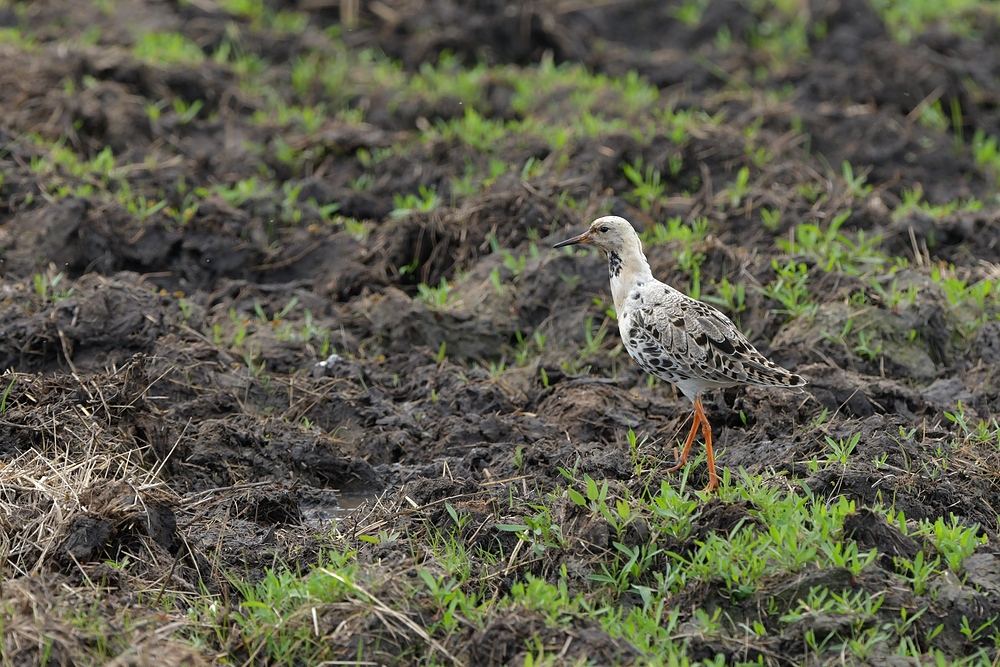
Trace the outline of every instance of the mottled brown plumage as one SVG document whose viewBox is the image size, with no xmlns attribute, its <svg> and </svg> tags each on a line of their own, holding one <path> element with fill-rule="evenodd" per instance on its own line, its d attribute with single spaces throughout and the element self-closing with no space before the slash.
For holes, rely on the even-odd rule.
<svg viewBox="0 0 1000 667">
<path fill-rule="evenodd" d="M 775 364 L 759 353 L 729 319 L 714 307 L 691 298 L 668 285 L 653 278 L 638 236 L 628 221 L 618 216 L 605 216 L 594 221 L 586 233 L 555 245 L 559 247 L 580 243 L 595 245 L 607 253 L 612 291 L 622 340 L 630 356 L 647 372 L 673 384 L 693 402 L 695 413 L 694 422 L 674 471 L 684 465 L 699 427 L 705 435 L 709 467 L 709 482 L 705 490 L 711 492 L 717 485 L 710 427 L 704 415 L 700 394 L 707 390 L 745 384 L 793 388 L 806 384 L 803 378 Z"/>
</svg>

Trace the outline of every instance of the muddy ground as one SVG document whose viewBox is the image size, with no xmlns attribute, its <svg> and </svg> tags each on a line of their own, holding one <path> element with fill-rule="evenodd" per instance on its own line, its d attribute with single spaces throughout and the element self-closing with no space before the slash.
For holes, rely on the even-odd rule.
<svg viewBox="0 0 1000 667">
<path fill-rule="evenodd" d="M 723 469 L 765 476 L 774 484 L 898 508 L 911 520 L 953 516 L 989 537 L 980 554 L 999 552 L 1000 448 L 968 444 L 945 414 L 961 406 L 967 423 L 990 422 L 1000 410 L 1000 328 L 993 294 L 975 313 L 951 300 L 933 270 L 973 284 L 1000 278 L 997 176 L 969 147 L 976 130 L 1000 137 L 997 23 L 984 16 L 969 37 L 933 25 L 906 45 L 892 39 L 882 19 L 861 0 L 802 6 L 807 56 L 778 63 L 750 45 L 768 13 L 753 3 L 710 1 L 693 25 L 675 18 L 679 3 L 475 3 L 439 0 L 360 4 L 357 23 L 340 31 L 346 54 L 377 48 L 409 74 L 442 58 L 530 69 L 575 62 L 613 78 L 635 71 L 673 108 L 698 108 L 718 118 L 677 143 L 664 135 L 641 141 L 628 128 L 577 139 L 561 160 L 543 140 L 498 141 L 490 155 L 519 166 L 531 158 L 548 167 L 536 175 L 504 174 L 472 193 L 448 192 L 471 164 L 486 169 L 483 153 L 447 138 L 414 143 L 421 128 L 465 114 L 461 97 L 398 99 L 377 85 L 360 87 L 342 104 L 364 112 L 363 122 L 331 116 L 311 130 L 252 120 L 263 105 L 219 62 L 151 64 L 133 53 L 137 29 L 180 32 L 210 55 L 237 29 L 241 48 L 266 60 L 274 89 L 314 105 L 330 92 L 290 90 L 292 64 L 323 41 L 349 3 L 275 2 L 268 7 L 302 11 L 309 23 L 297 32 L 277 31 L 204 2 L 0 2 L 0 25 L 32 34 L 32 44 L 0 40 L 0 392 L 0 526 L 4 599 L 4 664 L 76 664 L 83 640 L 53 612 L 59 604 L 101 605 L 110 620 L 128 606 L 146 610 L 149 632 L 115 664 L 254 663 L 245 646 L 194 647 L 169 640 L 176 617 L 156 610 L 157 591 L 230 598 L 233 578 L 257 582 L 277 562 L 308 570 L 326 545 L 349 543 L 359 560 L 391 573 L 411 568 L 425 527 L 447 523 L 445 504 L 470 514 L 467 545 L 510 554 L 518 539 L 497 526 L 522 522 L 523 510 L 565 485 L 561 467 L 640 493 L 625 436 L 633 428 L 643 457 L 665 461 L 690 424 L 690 405 L 671 386 L 648 381 L 620 349 L 602 257 L 547 250 L 602 212 L 625 215 L 641 230 L 673 217 L 708 220 L 708 235 L 696 241 L 702 294 L 713 296 L 722 280 L 745 286 L 745 310 L 733 314 L 758 348 L 809 380 L 802 394 L 738 387 L 706 398 Z M 908 265 L 890 277 L 891 259 L 869 272 L 838 271 L 777 244 L 805 222 L 825 226 L 849 208 L 842 231 L 881 236 L 879 251 Z M 526 639 L 551 632 L 537 619 L 499 614 L 492 624 L 448 647 L 467 664 L 498 664 L 523 658 Z M 56 141 L 83 162 L 110 148 L 132 191 L 167 205 L 149 215 L 96 192 L 115 190 L 95 177 L 39 165 Z M 790 259 L 806 264 L 812 315 L 793 318 L 761 290 Z M 639 159 L 665 173 L 675 156 L 682 160 L 656 207 L 641 207 L 620 165 Z M 594 626 L 583 626 L 565 659 L 632 661 L 637 650 Z M 498 591 L 526 572 L 552 579 L 563 565 L 584 573 L 591 551 L 572 549 L 497 570 Z M 239 203 L 211 193 L 182 221 L 185 192 L 255 178 L 276 187 Z M 482 84 L 484 118 L 523 121 L 504 77 Z M 692 284 L 672 242 L 647 247 L 654 274 L 687 290 Z M 694 535 L 730 529 L 746 510 L 704 498 Z M 443 200 L 435 210 L 394 216 L 394 194 L 419 193 L 419 187 L 436 187 Z M 584 525 L 568 510 L 559 520 L 564 534 L 610 549 L 607 527 Z M 862 438 L 844 467 L 810 468 L 808 461 L 857 432 Z M 721 638 L 692 639 L 691 657 L 756 658 Z M 746 614 L 709 587 L 676 600 L 688 615 L 701 604 Z M 870 356 L 835 336 L 850 317 L 875 333 Z M 900 208 L 917 187 L 933 206 L 978 199 L 984 206 L 932 212 Z M 795 664 L 803 647 L 791 640 L 758 649 L 769 662 Z M 953 659 L 979 649 L 950 628 L 935 645 Z M 918 285 L 913 301 L 891 304 L 872 285 Z M 859 514 L 858 543 L 882 547 L 889 541 Z M 284 184 L 303 187 L 294 220 L 281 211 Z M 853 190 L 839 167 L 846 160 L 874 188 Z M 389 530 L 408 537 L 400 547 L 357 539 Z M 1000 611 L 996 591 L 975 599 L 982 619 Z M 774 156 L 758 164 L 744 147 L 750 134 Z M 451 287 L 444 305 L 420 296 L 444 279 Z M 312 153 L 292 166 L 278 157 L 284 144 Z M 949 115 L 942 127 L 919 120 L 937 102 Z M 750 168 L 748 192 L 729 198 L 741 168 Z M 888 591 L 877 565 L 861 586 Z M 167 101 L 202 102 L 191 118 Z M 700 489 L 707 476 L 698 464 L 686 482 Z M 665 471 L 641 486 L 682 482 Z M 778 225 L 764 225 L 763 208 L 782 212 Z M 365 657 L 387 661 L 388 641 Z M 553 117 L 569 101 L 552 91 Z M 954 610 L 943 603 L 927 618 L 945 618 Z M 328 203 L 339 206 L 332 221 L 317 211 Z M 44 656 L 38 636 L 57 638 Z"/>
</svg>

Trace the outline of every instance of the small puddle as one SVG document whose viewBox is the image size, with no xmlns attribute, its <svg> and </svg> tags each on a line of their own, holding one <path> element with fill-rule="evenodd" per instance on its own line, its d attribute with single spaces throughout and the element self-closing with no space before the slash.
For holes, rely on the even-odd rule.
<svg viewBox="0 0 1000 667">
<path fill-rule="evenodd" d="M 373 493 L 350 493 L 338 494 L 329 493 L 336 500 L 332 503 L 324 502 L 302 502 L 301 507 L 303 522 L 310 526 L 321 527 L 334 521 L 347 518 L 360 508 L 371 505 L 378 498 L 379 494 Z"/>
<path fill-rule="evenodd" d="M 380 494 L 372 493 L 351 493 L 337 495 L 338 505 L 335 511 L 336 515 L 340 518 L 347 516 L 370 501 L 373 502 L 378 498 Z"/>
</svg>

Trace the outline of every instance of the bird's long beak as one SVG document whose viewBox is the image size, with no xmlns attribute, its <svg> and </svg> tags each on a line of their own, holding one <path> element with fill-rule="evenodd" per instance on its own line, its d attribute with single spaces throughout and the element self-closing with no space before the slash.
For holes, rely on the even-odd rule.
<svg viewBox="0 0 1000 667">
<path fill-rule="evenodd" d="M 585 232 L 579 235 L 555 244 L 552 248 L 559 248 L 572 245 L 581 244 L 587 244 L 591 243 L 589 232 Z"/>
</svg>

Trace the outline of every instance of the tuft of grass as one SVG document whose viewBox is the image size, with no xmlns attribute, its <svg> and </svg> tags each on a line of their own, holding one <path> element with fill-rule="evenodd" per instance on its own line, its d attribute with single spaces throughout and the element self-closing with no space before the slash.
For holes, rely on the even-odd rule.
<svg viewBox="0 0 1000 667">
<path fill-rule="evenodd" d="M 149 31 L 138 36 L 134 50 L 135 57 L 155 65 L 198 65 L 206 58 L 205 53 L 195 44 L 179 33 Z"/>
<path fill-rule="evenodd" d="M 645 172 L 641 171 L 644 163 L 640 155 L 632 164 L 623 163 L 622 168 L 626 177 L 634 186 L 628 197 L 630 201 L 638 202 L 643 211 L 656 213 L 659 209 L 659 201 L 666 189 L 666 184 L 661 181 L 661 172 L 651 166 L 647 166 Z"/>
<path fill-rule="evenodd" d="M 472 108 L 466 108 L 464 117 L 446 122 L 440 122 L 437 129 L 444 141 L 456 140 L 471 147 L 480 153 L 487 154 L 494 152 L 503 141 L 506 136 L 517 133 L 517 124 L 508 125 L 501 120 L 493 120 L 482 116 Z"/>
<path fill-rule="evenodd" d="M 645 247 L 663 245 L 676 241 L 686 245 L 701 243 L 707 238 L 709 230 L 709 222 L 707 218 L 701 217 L 696 219 L 689 224 L 683 222 L 682 218 L 678 216 L 669 219 L 665 223 L 655 223 L 641 232 L 640 237 Z"/>
<path fill-rule="evenodd" d="M 439 311 L 443 311 L 454 302 L 454 295 L 451 294 L 453 288 L 448 282 L 446 278 L 442 277 L 440 283 L 436 286 L 430 286 L 422 283 L 418 285 L 418 298 L 429 305 L 434 310 Z"/>
<path fill-rule="evenodd" d="M 425 213 L 434 210 L 440 203 L 440 198 L 434 189 L 423 186 L 419 186 L 419 194 L 408 193 L 404 195 L 396 194 L 393 195 L 394 208 L 390 213 L 390 217 L 404 217 L 417 213 Z"/>
<path fill-rule="evenodd" d="M 810 300 L 808 289 L 808 272 L 805 264 L 791 262 L 784 266 L 780 265 L 776 259 L 771 262 L 776 274 L 775 280 L 762 288 L 758 288 L 763 295 L 779 302 L 784 307 L 777 311 L 786 314 L 791 318 L 814 315 L 819 305 Z"/>
<path fill-rule="evenodd" d="M 788 255 L 802 254 L 815 259 L 826 272 L 836 271 L 856 276 L 881 269 L 893 261 L 878 249 L 882 239 L 878 236 L 869 236 L 861 229 L 852 236 L 840 232 L 840 228 L 851 215 L 851 211 L 845 211 L 832 220 L 825 230 L 813 223 L 800 224 L 795 227 L 793 239 L 777 238 L 776 243 Z"/>
</svg>

